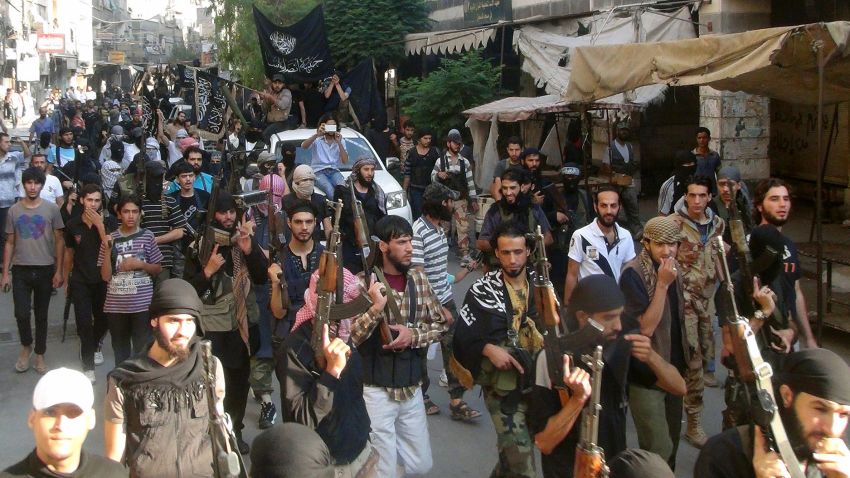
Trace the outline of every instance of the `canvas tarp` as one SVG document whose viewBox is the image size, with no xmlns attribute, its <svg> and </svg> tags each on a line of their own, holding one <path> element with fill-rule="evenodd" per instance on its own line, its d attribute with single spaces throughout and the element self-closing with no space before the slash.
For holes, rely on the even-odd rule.
<svg viewBox="0 0 850 478">
<path fill-rule="evenodd" d="M 824 89 L 824 103 L 850 101 L 850 22 L 831 23 L 755 30 L 737 34 L 711 35 L 689 40 L 652 43 L 581 47 L 574 50 L 570 60 L 573 75 L 563 97 L 568 102 L 590 102 L 647 85 L 707 85 L 719 90 L 740 91 L 779 99 L 790 103 L 814 105 L 818 103 L 818 69 L 814 45 L 819 44 L 829 62 L 825 68 Z"/>
<path fill-rule="evenodd" d="M 461 52 L 476 49 L 482 46 L 486 46 L 496 35 L 496 25 L 470 30 L 454 30 L 433 32 L 413 33 L 405 36 L 405 51 L 406 55 L 423 54 L 438 54 L 442 55 Z"/>
<path fill-rule="evenodd" d="M 601 45 L 687 39 L 696 37 L 691 19 L 689 7 L 683 7 L 672 14 L 648 9 L 642 9 L 625 17 L 602 14 L 590 18 L 590 33 L 582 36 L 568 36 L 546 31 L 541 27 L 529 25 L 515 30 L 513 43 L 514 47 L 523 57 L 522 69 L 534 78 L 538 86 L 545 87 L 546 93 L 560 95 L 565 92 L 570 81 L 572 66 L 569 60 L 575 48 L 590 45 Z M 643 105 L 659 97 L 667 87 L 663 85 L 654 85 L 604 99 L 602 102 L 614 107 L 631 104 Z M 565 66 L 560 66 L 565 59 Z"/>
<path fill-rule="evenodd" d="M 462 113 L 472 119 L 489 122 L 495 116 L 501 122 L 516 122 L 532 118 L 541 113 L 565 111 L 568 109 L 566 103 L 562 101 L 558 95 L 546 95 L 538 97 L 508 97 L 466 110 Z"/>
</svg>

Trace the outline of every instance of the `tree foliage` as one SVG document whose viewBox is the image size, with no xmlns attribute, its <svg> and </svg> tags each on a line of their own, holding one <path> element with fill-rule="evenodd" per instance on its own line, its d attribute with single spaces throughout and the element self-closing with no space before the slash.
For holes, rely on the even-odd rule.
<svg viewBox="0 0 850 478">
<path fill-rule="evenodd" d="M 272 21 L 281 25 L 289 25 L 301 19 L 318 4 L 320 0 L 211 0 L 207 12 L 214 16 L 219 61 L 233 72 L 244 85 L 261 90 L 265 79 L 264 70 L 252 10 L 254 3 Z"/>
<path fill-rule="evenodd" d="M 373 57 L 378 64 L 388 64 L 404 58 L 404 36 L 409 33 L 429 30 L 431 22 L 428 17 L 429 12 L 424 0 L 324 0 L 324 11 L 329 43 L 337 65 L 350 67 L 355 65 L 363 59 Z"/>
<path fill-rule="evenodd" d="M 461 113 L 469 108 L 492 101 L 500 95 L 500 69 L 475 51 L 465 53 L 456 59 L 443 59 L 439 69 L 428 74 L 424 79 L 412 78 L 401 82 L 399 90 L 401 107 L 404 114 L 408 115 L 417 125 L 431 127 L 438 138 L 446 134 L 450 128 L 459 128 L 465 121 Z"/>
</svg>

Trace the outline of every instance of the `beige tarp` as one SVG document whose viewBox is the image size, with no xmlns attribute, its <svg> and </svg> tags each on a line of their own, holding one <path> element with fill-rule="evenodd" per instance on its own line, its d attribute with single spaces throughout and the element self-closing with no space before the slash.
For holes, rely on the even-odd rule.
<svg viewBox="0 0 850 478">
<path fill-rule="evenodd" d="M 485 46 L 496 36 L 496 25 L 470 30 L 455 30 L 407 34 L 405 38 L 405 55 L 422 54 L 438 54 L 442 55 L 472 50 Z"/>
<path fill-rule="evenodd" d="M 818 104 L 818 75 L 816 57 L 813 46 L 819 43 L 829 62 L 825 70 L 824 101 L 828 104 L 850 100 L 850 21 L 792 27 L 773 28 L 734 34 L 704 36 L 696 39 L 668 42 L 582 47 L 574 49 L 570 62 L 572 73 L 569 86 L 562 98 L 569 102 L 588 102 L 647 85 L 707 85 L 719 90 L 740 91 L 774 98 L 797 104 Z"/>
<path fill-rule="evenodd" d="M 535 25 L 528 25 L 516 30 L 513 39 L 514 49 L 523 56 L 522 70 L 530 74 L 535 80 L 537 86 L 544 87 L 547 93 L 559 95 L 563 94 L 569 84 L 572 67 L 569 62 L 562 66 L 562 60 L 569 60 L 575 48 L 590 45 L 602 45 L 687 39 L 696 37 L 691 19 L 689 7 L 683 7 L 671 14 L 648 9 L 639 10 L 626 16 L 609 16 L 605 13 L 585 19 L 590 26 L 590 33 L 582 36 L 573 36 L 563 35 Z M 644 105 L 659 97 L 667 87 L 663 85 L 653 85 L 608 98 L 601 102 L 615 108 L 628 104 Z"/>
<path fill-rule="evenodd" d="M 568 109 L 566 103 L 561 100 L 558 95 L 546 95 L 538 97 L 510 97 L 502 99 L 466 110 L 462 113 L 472 119 L 482 121 L 490 121 L 494 115 L 502 122 L 516 122 L 532 118 L 541 113 L 564 111 Z"/>
</svg>

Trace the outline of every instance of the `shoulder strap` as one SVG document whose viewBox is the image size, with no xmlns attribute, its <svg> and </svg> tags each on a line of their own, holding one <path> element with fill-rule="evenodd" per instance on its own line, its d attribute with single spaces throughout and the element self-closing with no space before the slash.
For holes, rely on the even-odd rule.
<svg viewBox="0 0 850 478">
<path fill-rule="evenodd" d="M 416 318 L 417 294 L 415 282 L 408 274 L 407 281 L 407 288 L 409 304 L 409 311 L 411 315 L 411 322 L 416 324 Z"/>
<path fill-rule="evenodd" d="M 376 276 L 386 289 L 387 295 L 387 301 L 386 306 L 389 310 L 389 314 L 392 318 L 395 324 L 405 325 L 406 321 L 402 322 L 402 319 L 399 304 L 397 303 L 393 294 L 393 290 L 388 283 L 382 270 L 378 266 L 373 266 L 373 270 Z"/>
</svg>

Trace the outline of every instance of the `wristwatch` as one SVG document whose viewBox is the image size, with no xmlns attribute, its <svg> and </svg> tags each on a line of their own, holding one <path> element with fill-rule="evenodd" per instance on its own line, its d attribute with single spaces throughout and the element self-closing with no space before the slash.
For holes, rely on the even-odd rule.
<svg viewBox="0 0 850 478">
<path fill-rule="evenodd" d="M 754 314 L 753 320 L 763 321 L 767 318 L 765 314 L 762 310 L 758 309 L 757 309 Z"/>
</svg>

